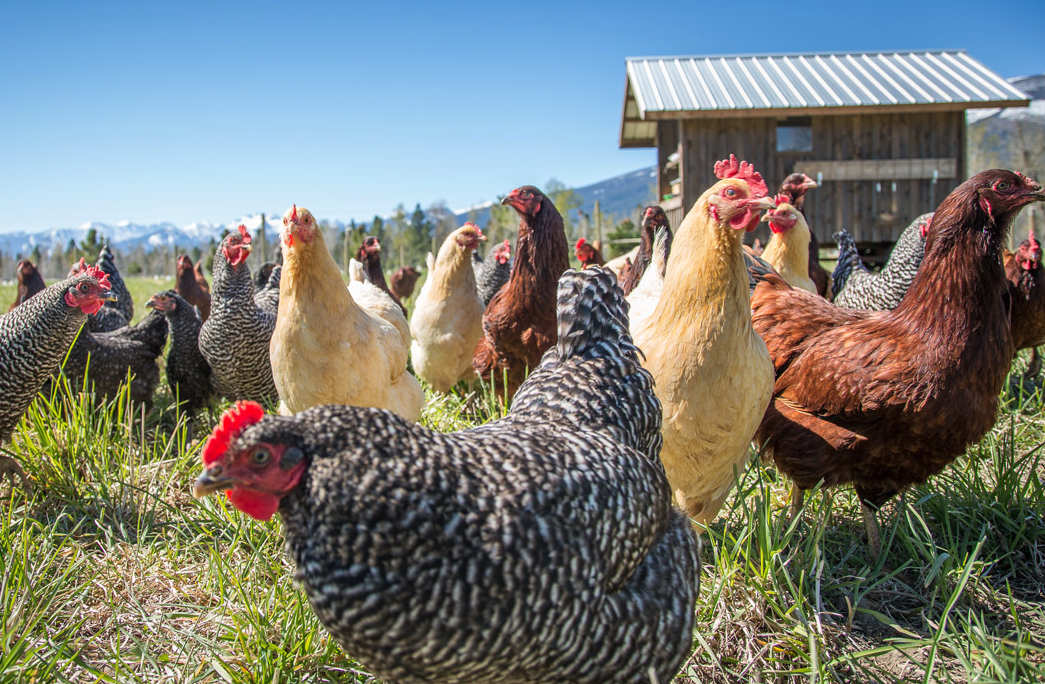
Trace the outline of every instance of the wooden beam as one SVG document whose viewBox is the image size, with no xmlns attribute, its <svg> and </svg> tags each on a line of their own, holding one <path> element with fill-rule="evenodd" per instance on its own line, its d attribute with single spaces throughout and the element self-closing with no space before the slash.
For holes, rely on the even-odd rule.
<svg viewBox="0 0 1045 684">
<path fill-rule="evenodd" d="M 965 102 L 918 104 L 840 106 L 750 109 L 727 109 L 671 111 L 647 111 L 643 113 L 643 120 L 702 119 L 725 119 L 759 117 L 832 116 L 837 115 L 907 113 L 915 112 L 920 113 L 951 111 L 961 111 L 978 108 L 1028 107 L 1031 100 L 1005 100 L 986 102 Z"/>
</svg>

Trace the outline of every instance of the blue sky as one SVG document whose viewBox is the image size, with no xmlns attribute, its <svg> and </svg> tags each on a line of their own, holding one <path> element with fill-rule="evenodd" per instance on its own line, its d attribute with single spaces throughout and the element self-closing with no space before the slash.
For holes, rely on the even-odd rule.
<svg viewBox="0 0 1045 684">
<path fill-rule="evenodd" d="M 442 199 L 453 209 L 493 198 L 525 183 L 543 184 L 552 176 L 570 185 L 583 185 L 654 163 L 654 151 L 617 149 L 626 56 L 828 50 L 961 48 L 1005 77 L 1045 72 L 1045 47 L 1040 2 L 791 2 L 556 3 L 536 1 L 510 4 L 443 2 L 415 3 L 145 3 L 6 3 L 0 14 L 5 31 L 0 46 L 0 159 L 0 232 L 75 226 L 85 222 L 231 221 L 247 213 L 281 210 L 295 201 L 320 217 L 365 220 L 389 213 L 397 203 L 426 205 Z"/>
</svg>

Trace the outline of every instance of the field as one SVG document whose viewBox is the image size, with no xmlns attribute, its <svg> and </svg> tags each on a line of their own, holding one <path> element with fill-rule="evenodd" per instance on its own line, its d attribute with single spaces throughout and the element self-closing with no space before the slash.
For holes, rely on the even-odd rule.
<svg viewBox="0 0 1045 684">
<path fill-rule="evenodd" d="M 218 414 L 189 425 L 168 409 L 166 386 L 152 415 L 135 421 L 119 398 L 106 410 L 97 410 L 81 395 L 38 399 L 5 449 L 19 460 L 34 483 L 31 491 L 0 484 L 0 682 L 238 682 L 247 683 L 367 681 L 366 670 L 330 640 L 292 580 L 278 517 L 265 524 L 250 520 L 217 497 L 194 502 L 188 490 L 200 469 L 199 446 Z M 992 433 L 943 473 L 891 503 L 881 514 L 884 552 L 877 563 L 867 549 L 858 503 L 851 490 L 810 494 L 804 514 L 792 523 L 787 516 L 789 484 L 758 462 L 740 477 L 739 492 L 704 536 L 702 578 L 693 651 L 679 682 L 1045 682 L 1045 426 L 1040 393 L 1010 395 Z M 430 396 L 422 422 L 443 432 L 477 424 L 501 413 L 493 401 Z M 170 285 L 150 280 L 130 281 L 139 318 L 149 295 Z M 0 288 L 0 297 L 12 298 L 11 288 Z"/>
</svg>

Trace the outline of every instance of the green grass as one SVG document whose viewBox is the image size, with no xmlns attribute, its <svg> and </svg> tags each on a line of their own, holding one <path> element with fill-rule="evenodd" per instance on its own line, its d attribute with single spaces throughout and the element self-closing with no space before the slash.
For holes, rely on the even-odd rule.
<svg viewBox="0 0 1045 684">
<path fill-rule="evenodd" d="M 189 425 L 170 411 L 165 387 L 144 422 L 126 414 L 126 395 L 97 411 L 82 394 L 64 393 L 36 401 L 5 448 L 19 459 L 34 485 L 31 491 L 3 484 L 0 493 L 0 682 L 228 682 L 241 683 L 366 681 L 366 671 L 329 639 L 291 579 L 292 568 L 283 551 L 280 521 L 259 524 L 229 507 L 221 496 L 194 502 L 189 489 L 200 468 L 199 447 L 216 414 Z M 791 522 L 787 514 L 789 485 L 772 467 L 756 464 L 740 476 L 738 492 L 706 532 L 693 654 L 680 673 L 680 682 L 1045 682 L 1045 423 L 1041 395 L 1009 397 L 994 429 L 945 472 L 890 503 L 880 515 L 885 552 L 877 562 L 867 550 L 858 502 L 850 490 L 809 494 L 803 515 Z M 478 424 L 504 412 L 489 395 L 430 397 L 421 422 L 443 432 Z M 162 285 L 131 280 L 137 310 Z"/>
</svg>

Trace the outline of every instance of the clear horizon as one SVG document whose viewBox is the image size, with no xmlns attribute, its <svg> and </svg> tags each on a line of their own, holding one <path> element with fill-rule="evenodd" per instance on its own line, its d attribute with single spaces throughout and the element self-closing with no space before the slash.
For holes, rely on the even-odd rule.
<svg viewBox="0 0 1045 684">
<path fill-rule="evenodd" d="M 787 12 L 767 2 L 746 3 L 738 13 L 729 5 L 695 2 L 660 15 L 636 4 L 589 3 L 494 6 L 466 3 L 349 6 L 308 2 L 291 8 L 276 3 L 182 4 L 174 7 L 121 3 L 53 7 L 28 3 L 4 9 L 8 36 L 0 50 L 7 105 L 0 113 L 5 164 L 0 172 L 0 233 L 77 227 L 85 223 L 222 223 L 296 202 L 326 219 L 365 221 L 390 214 L 399 202 L 409 209 L 442 201 L 452 210 L 491 200 L 522 184 L 544 185 L 551 177 L 576 188 L 654 164 L 654 151 L 617 149 L 627 56 L 814 51 L 960 48 L 1006 78 L 1045 72 L 1045 48 L 1038 21 L 1004 21 L 1022 13 L 1036 18 L 1041 8 L 1028 2 L 1009 3 L 1003 13 L 969 1 L 901 4 L 892 0 L 862 7 L 810 1 Z"/>
</svg>

